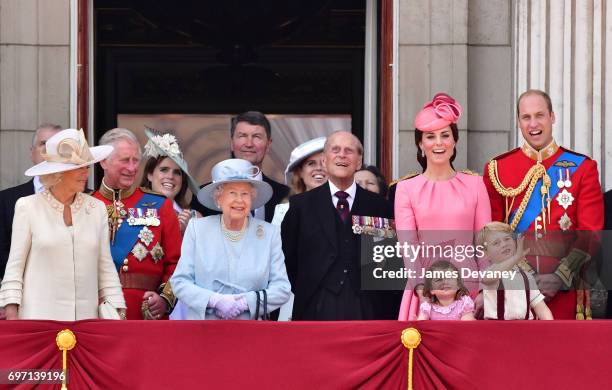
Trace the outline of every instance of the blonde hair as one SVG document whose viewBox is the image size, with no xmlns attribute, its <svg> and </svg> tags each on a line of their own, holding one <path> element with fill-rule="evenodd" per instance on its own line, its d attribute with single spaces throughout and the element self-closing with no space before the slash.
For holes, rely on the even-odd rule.
<svg viewBox="0 0 612 390">
<path fill-rule="evenodd" d="M 476 241 L 477 245 L 483 246 L 486 251 L 487 247 L 487 237 L 488 233 L 495 232 L 505 232 L 509 234 L 513 234 L 514 233 L 510 225 L 506 223 L 495 221 L 486 224 L 479 232 L 477 236 Z"/>
<path fill-rule="evenodd" d="M 60 173 L 53 173 L 44 175 L 40 175 L 39 178 L 41 183 L 45 189 L 49 189 L 54 186 L 61 182 L 64 173 L 62 172 L 58 172 Z"/>
</svg>

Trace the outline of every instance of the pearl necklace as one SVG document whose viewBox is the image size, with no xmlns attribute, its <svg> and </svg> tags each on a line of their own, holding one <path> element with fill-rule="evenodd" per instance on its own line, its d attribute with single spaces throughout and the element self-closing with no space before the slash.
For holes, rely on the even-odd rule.
<svg viewBox="0 0 612 390">
<path fill-rule="evenodd" d="M 229 230 L 226 226 L 223 219 L 223 216 L 221 216 L 221 225 L 222 231 L 225 237 L 229 240 L 233 242 L 236 242 L 241 240 L 245 234 L 248 223 L 248 218 L 245 218 L 245 220 L 242 227 L 239 231 Z"/>
</svg>

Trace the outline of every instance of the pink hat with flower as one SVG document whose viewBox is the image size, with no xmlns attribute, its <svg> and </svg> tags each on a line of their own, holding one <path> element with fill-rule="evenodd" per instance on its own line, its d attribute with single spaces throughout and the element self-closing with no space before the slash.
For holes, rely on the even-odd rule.
<svg viewBox="0 0 612 390">
<path fill-rule="evenodd" d="M 414 124 L 416 129 L 424 132 L 440 130 L 445 128 L 453 123 L 457 123 L 462 113 L 462 109 L 459 103 L 452 97 L 444 93 L 439 93 L 434 96 L 431 102 L 427 103 L 423 108 L 416 116 Z"/>
</svg>

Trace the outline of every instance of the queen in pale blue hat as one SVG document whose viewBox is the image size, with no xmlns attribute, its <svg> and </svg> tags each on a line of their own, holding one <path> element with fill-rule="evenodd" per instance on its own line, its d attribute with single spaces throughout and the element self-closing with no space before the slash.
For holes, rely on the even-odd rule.
<svg viewBox="0 0 612 390">
<path fill-rule="evenodd" d="M 259 173 L 259 168 L 246 160 L 240 159 L 229 159 L 217 163 L 212 169 L 212 182 L 206 186 L 199 190 L 197 197 L 199 202 L 206 207 L 218 211 L 222 211 L 216 198 L 216 194 L 220 192 L 224 184 L 232 182 L 239 183 L 247 183 L 251 185 L 252 189 L 251 209 L 256 209 L 264 205 L 269 201 L 272 196 L 272 189 L 269 184 L 256 178 Z"/>
<path fill-rule="evenodd" d="M 229 159 L 216 164 L 212 170 L 212 182 L 198 191 L 198 201 L 205 206 L 221 212 L 221 214 L 191 220 L 184 235 L 180 261 L 171 279 L 174 293 L 187 307 L 185 319 L 257 319 L 265 317 L 265 313 L 276 309 L 288 301 L 291 290 L 285 267 L 279 227 L 251 217 L 251 211 L 264 205 L 272 197 L 272 189 L 269 184 L 256 179 L 260 169 L 244 159 Z"/>
</svg>

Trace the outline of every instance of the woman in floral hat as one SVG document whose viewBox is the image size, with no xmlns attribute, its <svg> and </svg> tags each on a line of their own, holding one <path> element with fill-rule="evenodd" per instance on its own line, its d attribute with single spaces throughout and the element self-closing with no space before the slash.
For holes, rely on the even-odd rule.
<svg viewBox="0 0 612 390">
<path fill-rule="evenodd" d="M 417 160 L 422 167 L 422 174 L 403 181 L 398 184 L 395 200 L 396 227 L 399 241 L 418 245 L 422 243 L 449 246 L 458 250 L 460 246 L 473 245 L 474 234 L 492 219 L 489 200 L 482 176 L 456 171 L 453 165 L 456 155 L 456 144 L 459 138 L 459 133 L 457 125 L 462 113 L 461 105 L 447 94 L 439 93 L 415 116 L 415 143 L 417 147 Z M 404 259 L 406 269 L 415 271 L 416 278 L 409 279 L 403 297 L 399 315 L 400 320 L 416 319 L 419 298 L 413 292 L 413 286 L 418 293 L 423 281 L 418 278 L 422 269 L 430 266 L 433 259 L 421 256 L 417 259 Z M 466 268 L 478 268 L 477 262 L 472 256 L 463 255 L 443 260 L 455 261 L 459 269 Z M 477 286 L 478 280 L 465 280 L 467 288 Z"/>
<path fill-rule="evenodd" d="M 178 216 L 181 233 L 184 233 L 189 220 L 198 213 L 187 208 L 191 200 L 186 197 L 188 187 L 195 196 L 200 188 L 188 172 L 188 167 L 175 136 L 170 134 L 158 134 L 149 128 L 145 128 L 145 133 L 150 141 L 145 145 L 144 158 L 148 157 L 145 166 L 141 186 L 162 194 L 173 201 L 175 210 Z"/>
</svg>

